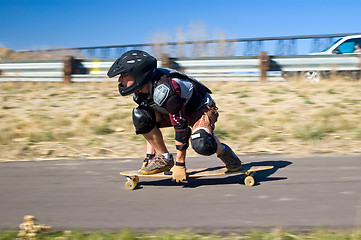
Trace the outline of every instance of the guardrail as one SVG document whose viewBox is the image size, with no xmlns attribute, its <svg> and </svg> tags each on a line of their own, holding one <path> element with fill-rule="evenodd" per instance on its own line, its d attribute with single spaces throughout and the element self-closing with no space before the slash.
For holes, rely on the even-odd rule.
<svg viewBox="0 0 361 240">
<path fill-rule="evenodd" d="M 0 61 L 0 81 L 46 81 L 53 82 L 62 81 L 63 77 L 63 73 L 64 65 L 63 61 L 59 60 L 40 60 L 36 61 L 32 60 L 26 60 L 22 61 Z"/>
<path fill-rule="evenodd" d="M 188 58 L 180 58 L 170 59 L 164 56 L 158 62 L 158 66 L 176 68 L 202 81 L 225 81 L 229 80 L 238 81 L 285 81 L 283 73 L 313 71 L 336 72 L 355 71 L 360 72 L 361 59 L 361 55 L 356 54 L 338 55 L 312 55 L 278 56 L 267 56 L 265 52 L 261 52 L 260 56 L 236 57 L 210 57 Z M 64 60 L 12 61 L 0 61 L 0 82 L 13 81 L 38 81 L 63 82 L 67 83 L 74 82 L 115 81 L 116 78 L 110 79 L 105 75 L 115 59 L 92 59 L 81 60 L 68 57 Z"/>
</svg>

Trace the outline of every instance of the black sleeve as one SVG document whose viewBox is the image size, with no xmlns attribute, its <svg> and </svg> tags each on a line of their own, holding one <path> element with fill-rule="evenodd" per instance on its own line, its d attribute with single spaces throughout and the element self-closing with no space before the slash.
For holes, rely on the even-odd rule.
<svg viewBox="0 0 361 240">
<path fill-rule="evenodd" d="M 183 102 L 180 96 L 175 93 L 167 99 L 165 106 L 166 110 L 171 114 L 175 114 L 182 110 Z"/>
</svg>

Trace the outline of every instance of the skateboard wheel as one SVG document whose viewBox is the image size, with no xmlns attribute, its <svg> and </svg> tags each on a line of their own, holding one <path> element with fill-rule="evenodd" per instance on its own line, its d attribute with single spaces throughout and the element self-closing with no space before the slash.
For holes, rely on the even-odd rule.
<svg viewBox="0 0 361 240">
<path fill-rule="evenodd" d="M 125 188 L 128 190 L 134 190 L 135 186 L 136 188 L 137 183 L 136 183 L 132 180 L 130 180 L 125 183 Z"/>
<path fill-rule="evenodd" d="M 136 186 L 139 182 L 139 178 L 136 174 L 132 179 L 134 182 Z"/>
<path fill-rule="evenodd" d="M 254 186 L 255 182 L 254 178 L 251 176 L 247 176 L 244 180 L 245 185 L 250 187 Z"/>
</svg>

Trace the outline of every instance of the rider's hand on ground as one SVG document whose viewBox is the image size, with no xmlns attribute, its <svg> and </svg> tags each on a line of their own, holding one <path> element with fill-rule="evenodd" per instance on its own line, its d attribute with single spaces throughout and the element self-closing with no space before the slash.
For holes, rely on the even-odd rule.
<svg viewBox="0 0 361 240">
<path fill-rule="evenodd" d="M 176 166 L 173 166 L 171 170 L 172 172 L 172 177 L 176 182 L 180 182 L 186 180 L 186 167 L 184 166 L 180 166 L 174 165 Z"/>
</svg>

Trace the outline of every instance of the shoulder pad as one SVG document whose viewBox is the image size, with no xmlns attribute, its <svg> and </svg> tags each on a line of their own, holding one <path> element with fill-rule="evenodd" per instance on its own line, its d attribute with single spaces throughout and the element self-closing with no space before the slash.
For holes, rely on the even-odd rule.
<svg viewBox="0 0 361 240">
<path fill-rule="evenodd" d="M 170 92 L 170 87 L 164 84 L 159 84 L 154 90 L 153 97 L 154 101 L 157 105 L 162 106 L 162 105 L 168 97 Z"/>
</svg>

